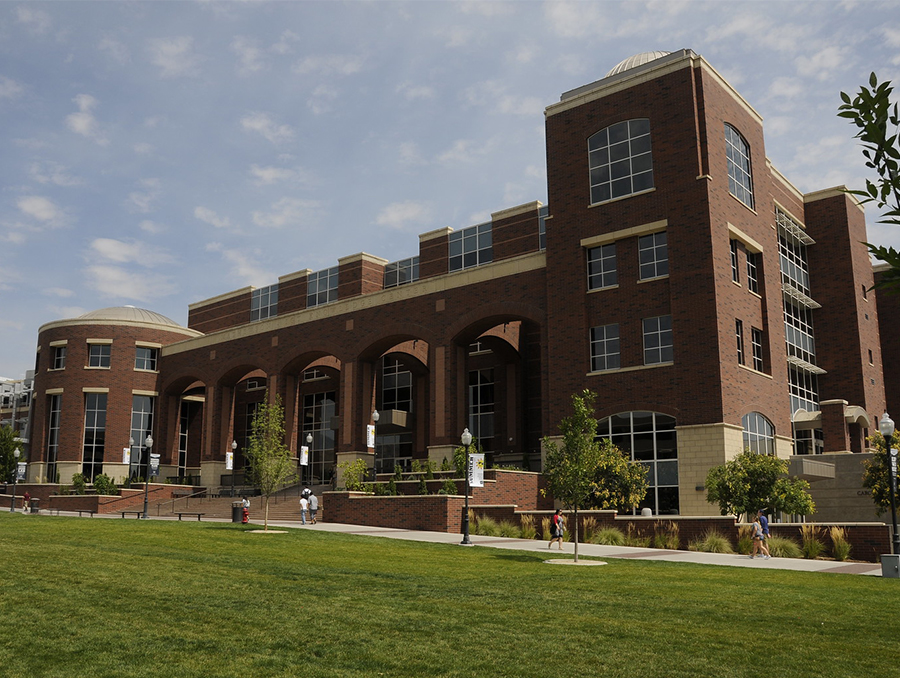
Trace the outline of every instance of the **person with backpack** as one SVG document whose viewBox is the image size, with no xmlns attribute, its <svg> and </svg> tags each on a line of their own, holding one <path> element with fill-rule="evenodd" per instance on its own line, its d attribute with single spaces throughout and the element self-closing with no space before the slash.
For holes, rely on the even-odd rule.
<svg viewBox="0 0 900 678">
<path fill-rule="evenodd" d="M 301 493 L 300 504 L 301 517 L 301 521 L 302 525 L 307 525 L 307 516 L 309 504 L 309 501 L 305 495 Z"/>
</svg>

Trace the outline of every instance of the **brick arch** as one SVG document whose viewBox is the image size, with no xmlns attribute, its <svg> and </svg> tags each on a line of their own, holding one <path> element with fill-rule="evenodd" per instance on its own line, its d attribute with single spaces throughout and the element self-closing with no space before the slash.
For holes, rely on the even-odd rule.
<svg viewBox="0 0 900 678">
<path fill-rule="evenodd" d="M 439 339 L 433 331 L 422 325 L 412 322 L 403 322 L 401 323 L 393 323 L 383 331 L 370 333 L 358 341 L 350 351 L 350 355 L 356 360 L 373 361 L 392 348 L 406 341 L 420 340 L 425 342 L 430 346 L 440 345 Z"/>
<path fill-rule="evenodd" d="M 666 415 L 674 418 L 677 424 L 680 414 L 679 408 L 656 402 L 651 405 L 645 402 L 636 402 L 620 401 L 615 406 L 595 412 L 595 416 L 598 420 L 602 419 L 626 412 L 641 411 L 652 412 Z"/>
<path fill-rule="evenodd" d="M 277 373 L 282 374 L 298 375 L 318 361 L 328 358 L 333 358 L 337 364 L 332 366 L 339 371 L 343 361 L 333 351 L 324 349 L 310 349 L 291 357 L 278 366 Z"/>
<path fill-rule="evenodd" d="M 480 306 L 465 314 L 450 326 L 447 334 L 455 343 L 466 345 L 475 340 L 479 335 L 504 322 L 516 320 L 531 322 L 543 327 L 546 321 L 546 316 L 543 309 L 526 303 L 507 301 L 502 301 Z"/>
</svg>

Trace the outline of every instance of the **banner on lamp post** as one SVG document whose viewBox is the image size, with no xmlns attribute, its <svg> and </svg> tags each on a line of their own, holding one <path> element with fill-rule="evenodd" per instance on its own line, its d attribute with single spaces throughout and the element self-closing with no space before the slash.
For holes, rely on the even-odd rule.
<svg viewBox="0 0 900 678">
<path fill-rule="evenodd" d="M 370 424 L 367 427 L 367 448 L 371 448 L 374 449 L 375 445 L 375 426 Z"/>
<path fill-rule="evenodd" d="M 123 450 L 122 463 L 125 465 L 130 465 L 131 461 L 131 451 L 129 447 L 125 447 Z"/>
<path fill-rule="evenodd" d="M 309 462 L 309 450 L 308 446 L 301 446 L 300 451 L 300 466 L 307 466 Z"/>
<path fill-rule="evenodd" d="M 23 481 L 26 479 L 26 475 L 27 463 L 25 462 L 17 462 L 17 467 L 16 472 L 18 481 Z"/>
<path fill-rule="evenodd" d="M 234 453 L 229 450 L 226 454 L 226 465 L 225 469 L 231 471 L 234 467 Z"/>
<path fill-rule="evenodd" d="M 155 477 L 159 475 L 160 459 L 160 454 L 152 453 L 150 455 L 150 476 Z"/>
<path fill-rule="evenodd" d="M 482 453 L 469 454 L 468 474 L 470 487 L 484 487 L 484 465 L 485 455 Z"/>
</svg>

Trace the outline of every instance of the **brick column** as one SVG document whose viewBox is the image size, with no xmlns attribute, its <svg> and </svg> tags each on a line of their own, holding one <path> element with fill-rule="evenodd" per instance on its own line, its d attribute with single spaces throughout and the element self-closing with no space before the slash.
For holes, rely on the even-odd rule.
<svg viewBox="0 0 900 678">
<path fill-rule="evenodd" d="M 844 414 L 844 407 L 848 404 L 846 400 L 839 399 L 823 401 L 819 404 L 822 414 L 822 425 L 824 440 L 824 453 L 838 453 L 850 451 L 850 442 L 849 433 Z"/>
</svg>

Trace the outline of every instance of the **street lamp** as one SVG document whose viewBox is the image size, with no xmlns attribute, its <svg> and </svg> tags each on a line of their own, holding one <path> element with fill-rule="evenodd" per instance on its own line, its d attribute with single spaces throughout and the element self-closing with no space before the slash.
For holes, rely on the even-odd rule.
<svg viewBox="0 0 900 678">
<path fill-rule="evenodd" d="M 150 460 L 153 441 L 152 436 L 148 435 L 145 440 L 145 445 L 147 449 L 147 458 L 145 483 L 144 505 L 142 519 L 148 519 L 148 495 L 150 475 Z"/>
<path fill-rule="evenodd" d="M 897 451 L 892 445 L 892 438 L 895 428 L 895 423 L 889 416 L 887 412 L 885 412 L 879 423 L 879 429 L 886 442 L 887 450 L 889 493 L 892 517 L 892 553 L 896 555 L 900 552 L 900 536 L 897 529 L 897 521 L 895 501 L 895 487 L 897 475 Z"/>
<path fill-rule="evenodd" d="M 15 505 L 16 489 L 18 474 L 18 460 L 20 456 L 21 452 L 18 446 L 14 451 L 14 462 L 13 475 L 14 485 L 13 492 L 11 500 L 11 507 L 10 512 L 15 512 Z"/>
<path fill-rule="evenodd" d="M 235 488 L 236 461 L 236 451 L 238 446 L 236 441 L 234 439 L 231 445 L 232 453 L 232 457 L 231 492 L 231 497 L 234 498 Z"/>
<path fill-rule="evenodd" d="M 307 447 L 307 483 L 309 483 L 311 479 L 312 475 L 311 467 L 312 453 L 312 447 L 313 437 L 311 432 L 308 432 L 306 437 Z"/>
<path fill-rule="evenodd" d="M 469 450 L 472 439 L 472 435 L 466 427 L 461 436 L 461 443 L 465 446 L 466 450 L 464 473 L 465 473 L 465 511 L 463 521 L 463 539 L 460 545 L 472 545 L 470 538 L 469 509 Z"/>
</svg>

